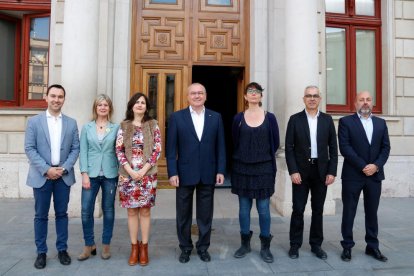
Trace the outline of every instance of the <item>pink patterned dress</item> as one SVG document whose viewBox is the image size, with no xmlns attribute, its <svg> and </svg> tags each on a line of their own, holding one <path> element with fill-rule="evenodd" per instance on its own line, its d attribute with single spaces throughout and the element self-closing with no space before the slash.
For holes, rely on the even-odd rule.
<svg viewBox="0 0 414 276">
<path fill-rule="evenodd" d="M 157 174 L 143 176 L 141 181 L 135 181 L 129 176 L 127 177 L 120 175 L 118 183 L 120 206 L 124 208 L 146 208 L 153 207 L 155 204 L 157 181 Z M 135 127 L 135 131 L 133 136 L 132 155 L 132 159 L 130 163 L 131 168 L 138 172 L 147 162 L 153 166 L 155 165 L 160 155 L 161 149 L 161 134 L 158 126 L 155 126 L 153 130 L 154 134 L 154 144 L 151 156 L 148 160 L 146 160 L 143 152 L 143 147 L 144 139 L 142 129 L 141 127 Z M 122 129 L 120 128 L 118 132 L 116 143 L 116 151 L 118 160 L 121 167 L 128 163 L 125 153 L 125 149 Z"/>
</svg>

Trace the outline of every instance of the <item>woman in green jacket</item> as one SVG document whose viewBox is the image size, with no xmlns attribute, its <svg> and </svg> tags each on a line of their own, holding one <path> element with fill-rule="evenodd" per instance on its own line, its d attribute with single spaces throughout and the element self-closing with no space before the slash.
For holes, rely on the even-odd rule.
<svg viewBox="0 0 414 276">
<path fill-rule="evenodd" d="M 81 132 L 80 143 L 80 170 L 82 174 L 82 186 L 81 213 L 82 223 L 85 245 L 82 253 L 78 257 L 79 262 L 87 259 L 92 255 L 96 255 L 96 246 L 94 238 L 94 210 L 96 198 L 100 188 L 102 191 L 102 201 L 103 223 L 102 244 L 103 246 L 101 255 L 102 259 L 109 259 L 111 255 L 110 252 L 110 243 L 113 231 L 115 212 L 114 205 L 118 176 L 118 163 L 115 151 L 115 145 L 116 135 L 120 126 L 111 122 L 111 116 L 113 112 L 113 107 L 111 99 L 107 95 L 101 94 L 96 97 L 92 108 L 93 120 L 85 124 Z"/>
</svg>

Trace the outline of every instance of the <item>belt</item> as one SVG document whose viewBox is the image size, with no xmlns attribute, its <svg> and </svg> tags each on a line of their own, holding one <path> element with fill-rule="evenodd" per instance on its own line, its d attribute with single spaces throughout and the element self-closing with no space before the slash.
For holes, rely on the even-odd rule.
<svg viewBox="0 0 414 276">
<path fill-rule="evenodd" d="M 311 163 L 309 164 L 316 165 L 317 165 L 318 158 L 311 158 L 307 160 Z"/>
<path fill-rule="evenodd" d="M 59 165 L 51 165 L 51 167 L 59 167 Z"/>
</svg>

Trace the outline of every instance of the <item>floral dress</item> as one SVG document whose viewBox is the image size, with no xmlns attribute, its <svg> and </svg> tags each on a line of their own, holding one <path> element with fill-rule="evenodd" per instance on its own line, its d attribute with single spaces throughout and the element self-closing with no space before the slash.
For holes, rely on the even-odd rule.
<svg viewBox="0 0 414 276">
<path fill-rule="evenodd" d="M 157 174 L 146 175 L 139 181 L 135 181 L 129 176 L 125 176 L 119 175 L 119 180 L 118 184 L 119 190 L 119 196 L 120 206 L 124 208 L 144 208 L 153 207 L 155 204 L 157 181 Z M 161 136 L 159 127 L 155 126 L 153 130 L 154 136 L 152 155 L 146 160 L 143 152 L 144 144 L 144 138 L 142 128 L 135 126 L 132 145 L 132 156 L 130 164 L 131 168 L 136 171 L 140 170 L 147 163 L 151 164 L 151 166 L 154 166 L 160 156 L 161 150 Z M 118 160 L 121 167 L 128 163 L 125 153 L 124 138 L 122 129 L 120 128 L 118 132 L 116 143 L 116 151 Z"/>
</svg>

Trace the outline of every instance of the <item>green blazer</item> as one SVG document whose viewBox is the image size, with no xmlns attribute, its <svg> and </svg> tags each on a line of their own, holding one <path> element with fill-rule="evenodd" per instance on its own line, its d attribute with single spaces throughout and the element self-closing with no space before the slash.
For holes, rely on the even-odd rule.
<svg viewBox="0 0 414 276">
<path fill-rule="evenodd" d="M 99 143 L 97 134 L 95 121 L 91 121 L 83 126 L 80 138 L 80 171 L 88 173 L 89 177 L 97 177 L 102 169 L 105 177 L 108 178 L 113 178 L 118 176 L 118 162 L 115 150 L 115 145 L 119 124 L 109 123 L 106 130 L 105 135 L 101 144 Z"/>
</svg>

